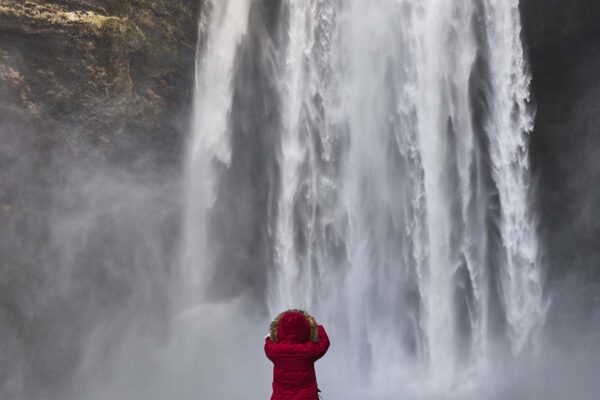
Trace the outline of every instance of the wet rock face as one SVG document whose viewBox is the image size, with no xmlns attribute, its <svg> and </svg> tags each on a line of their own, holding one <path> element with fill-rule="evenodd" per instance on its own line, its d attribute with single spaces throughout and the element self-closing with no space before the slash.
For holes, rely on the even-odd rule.
<svg viewBox="0 0 600 400">
<path fill-rule="evenodd" d="M 158 1 L 118 1 L 78 0 L 38 1 L 5 0 L 0 5 L 0 120 L 24 124 L 30 129 L 45 131 L 44 140 L 65 145 L 77 153 L 80 140 L 90 141 L 109 150 L 135 148 L 146 145 L 164 147 L 161 151 L 176 152 L 180 141 L 183 117 L 189 106 L 194 61 L 198 0 Z"/>
<path fill-rule="evenodd" d="M 549 269 L 548 278 L 554 299 L 549 321 L 554 326 L 550 331 L 558 335 L 564 327 L 577 327 L 573 331 L 588 332 L 593 318 L 600 320 L 600 266 L 600 221 L 598 214 L 600 207 L 600 2 L 593 0 L 521 0 L 521 7 L 525 43 L 529 50 L 529 58 L 532 74 L 532 88 L 537 111 L 531 145 L 534 171 L 537 178 L 537 201 L 542 239 Z"/>
<path fill-rule="evenodd" d="M 600 17 L 600 2 L 592 0 L 520 0 L 520 7 L 523 20 L 523 27 L 526 41 L 532 51 L 538 52 L 544 49 L 550 50 L 562 45 L 569 45 L 582 40 L 588 40 L 600 34 L 600 26 L 598 22 Z"/>
<path fill-rule="evenodd" d="M 532 74 L 532 90 L 537 110 L 534 131 L 531 144 L 534 167 L 538 180 L 538 200 L 543 234 L 552 274 L 557 276 L 576 268 L 591 271 L 600 259 L 600 250 L 593 243 L 600 234 L 600 225 L 594 217 L 600 204 L 600 192 L 597 188 L 600 180 L 600 83 L 600 2 L 592 0 L 521 0 L 521 7 L 525 43 L 529 50 L 529 58 Z"/>
</svg>

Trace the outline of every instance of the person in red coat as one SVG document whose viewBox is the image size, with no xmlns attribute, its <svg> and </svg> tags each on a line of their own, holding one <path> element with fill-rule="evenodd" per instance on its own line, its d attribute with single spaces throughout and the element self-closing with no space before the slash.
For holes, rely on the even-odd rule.
<svg viewBox="0 0 600 400">
<path fill-rule="evenodd" d="M 270 334 L 265 338 L 265 354 L 274 364 L 271 400 L 318 400 L 318 389 L 315 371 L 314 363 L 326 353 L 330 344 L 328 337 L 323 326 L 317 324 L 314 318 L 302 310 L 289 310 L 280 314 L 271 324 Z"/>
</svg>

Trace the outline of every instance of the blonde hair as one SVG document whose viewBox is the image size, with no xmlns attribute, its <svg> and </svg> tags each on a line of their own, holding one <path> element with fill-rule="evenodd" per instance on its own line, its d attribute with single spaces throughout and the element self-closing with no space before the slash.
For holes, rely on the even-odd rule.
<svg viewBox="0 0 600 400">
<path fill-rule="evenodd" d="M 278 331 L 279 323 L 284 314 L 290 312 L 294 312 L 303 314 L 309 325 L 310 329 L 310 341 L 314 343 L 318 342 L 318 336 L 317 323 L 314 317 L 305 311 L 300 309 L 291 309 L 285 311 L 281 313 L 271 322 L 270 327 L 270 337 L 273 342 L 278 342 Z"/>
</svg>

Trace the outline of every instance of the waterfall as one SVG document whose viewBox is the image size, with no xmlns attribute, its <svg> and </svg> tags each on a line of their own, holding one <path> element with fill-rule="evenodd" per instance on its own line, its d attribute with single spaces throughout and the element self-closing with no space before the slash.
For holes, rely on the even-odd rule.
<svg viewBox="0 0 600 400">
<path fill-rule="evenodd" d="M 183 274 L 185 281 L 182 296 L 184 302 L 192 302 L 199 297 L 197 293 L 206 289 L 206 277 L 209 273 L 210 264 L 207 249 L 207 211 L 215 200 L 216 173 L 214 163 L 222 163 L 226 165 L 230 162 L 231 152 L 229 141 L 230 130 L 228 120 L 232 104 L 232 93 L 231 82 L 236 52 L 241 38 L 246 31 L 249 5 L 247 0 L 240 1 L 222 1 L 206 4 L 202 11 L 199 24 L 199 38 L 196 51 L 196 64 L 192 128 L 193 132 L 189 142 L 187 158 L 189 165 L 186 178 L 187 185 L 185 229 L 182 253 Z"/>
<path fill-rule="evenodd" d="M 325 324 L 335 341 L 332 366 L 366 379 L 381 392 L 397 383 L 419 381 L 433 392 L 477 380 L 501 357 L 509 361 L 526 350 L 544 320 L 543 273 L 535 219 L 531 206 L 528 136 L 534 125 L 529 101 L 529 77 L 522 44 L 518 0 L 284 0 L 277 2 L 263 0 L 205 1 L 198 46 L 193 127 L 187 160 L 187 200 L 182 259 L 187 298 L 220 299 L 248 293 L 256 310 L 266 310 L 270 317 L 287 308 L 307 308 Z"/>
</svg>

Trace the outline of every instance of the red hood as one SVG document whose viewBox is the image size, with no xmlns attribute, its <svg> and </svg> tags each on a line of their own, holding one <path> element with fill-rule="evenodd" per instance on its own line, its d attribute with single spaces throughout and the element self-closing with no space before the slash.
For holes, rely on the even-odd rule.
<svg viewBox="0 0 600 400">
<path fill-rule="evenodd" d="M 287 312 L 280 318 L 277 334 L 279 341 L 304 343 L 309 341 L 311 329 L 306 317 L 301 312 Z"/>
</svg>

